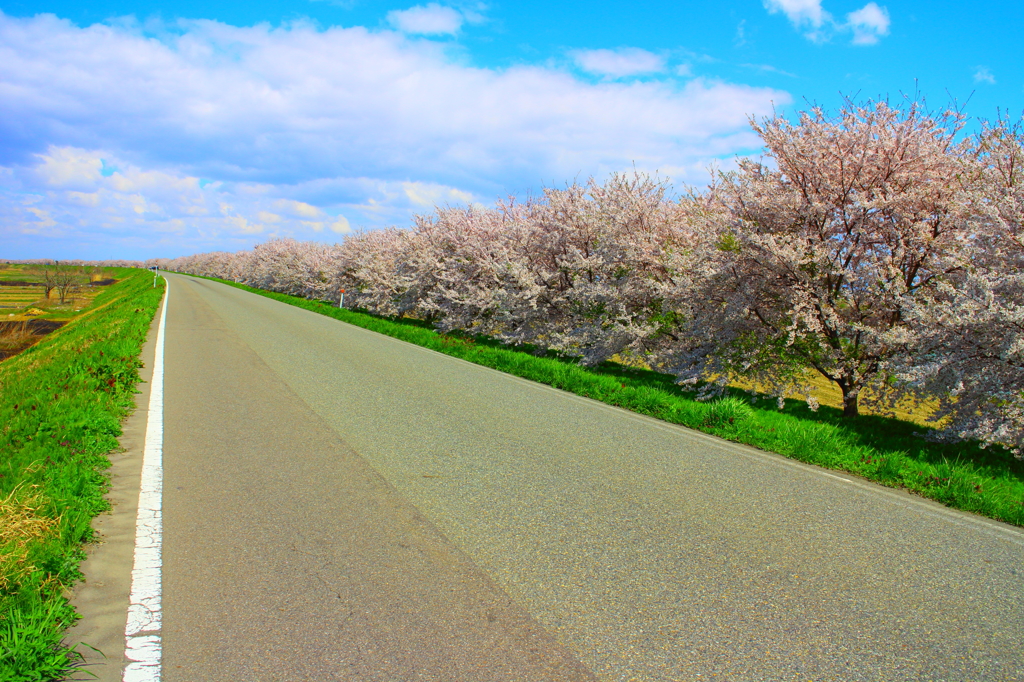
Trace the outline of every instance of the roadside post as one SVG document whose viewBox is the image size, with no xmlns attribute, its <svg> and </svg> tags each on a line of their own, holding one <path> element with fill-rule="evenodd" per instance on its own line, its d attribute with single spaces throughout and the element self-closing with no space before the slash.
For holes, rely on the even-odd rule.
<svg viewBox="0 0 1024 682">
<path fill-rule="evenodd" d="M 344 306 L 344 301 L 345 289 L 343 288 L 341 289 L 340 290 L 340 295 L 339 308 L 343 308 Z"/>
</svg>

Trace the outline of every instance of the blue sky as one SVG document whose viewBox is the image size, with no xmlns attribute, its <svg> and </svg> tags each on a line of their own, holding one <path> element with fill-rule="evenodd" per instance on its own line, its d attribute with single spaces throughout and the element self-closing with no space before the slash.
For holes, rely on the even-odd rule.
<svg viewBox="0 0 1024 682">
<path fill-rule="evenodd" d="M 0 258 L 145 258 L 244 248 L 279 235 L 333 243 L 352 230 L 407 224 L 437 204 L 493 203 L 499 197 L 536 194 L 541 188 L 632 169 L 657 172 L 678 186 L 706 184 L 710 165 L 728 168 L 739 155 L 758 154 L 758 140 L 749 132 L 748 117 L 793 113 L 813 102 L 835 110 L 844 97 L 897 99 L 920 92 L 934 109 L 958 103 L 970 117 L 993 118 L 1000 110 L 1018 118 L 1024 111 L 1024 61 L 1019 50 L 1024 4 L 801 0 L 651 3 L 593 2 L 371 2 L 363 0 L 300 0 L 292 3 L 142 0 L 0 0 Z"/>
</svg>

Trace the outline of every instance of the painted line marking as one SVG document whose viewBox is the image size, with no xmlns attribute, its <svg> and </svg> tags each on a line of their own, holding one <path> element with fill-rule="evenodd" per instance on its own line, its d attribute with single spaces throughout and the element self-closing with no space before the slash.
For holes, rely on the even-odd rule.
<svg viewBox="0 0 1024 682">
<path fill-rule="evenodd" d="M 123 682 L 158 682 L 161 678 L 162 652 L 161 644 L 162 552 L 162 482 L 164 343 L 169 291 L 169 282 L 165 292 L 157 334 L 141 477 L 132 581 L 125 633 L 126 639 L 125 655 L 130 661 L 124 669 Z"/>
</svg>

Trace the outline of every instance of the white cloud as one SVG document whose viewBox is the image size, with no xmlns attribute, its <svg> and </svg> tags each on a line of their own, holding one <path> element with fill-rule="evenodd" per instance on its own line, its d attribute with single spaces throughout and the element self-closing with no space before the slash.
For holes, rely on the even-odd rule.
<svg viewBox="0 0 1024 682">
<path fill-rule="evenodd" d="M 621 48 L 617 50 L 604 49 L 584 50 L 574 51 L 570 53 L 577 65 L 584 70 L 591 73 L 612 78 L 616 78 L 662 72 L 665 67 L 664 59 L 658 55 L 639 48 Z"/>
<path fill-rule="evenodd" d="M 313 2 L 327 2 L 327 4 L 349 10 L 353 9 L 358 4 L 358 0 L 309 0 Z"/>
<path fill-rule="evenodd" d="M 42 162 L 36 168 L 36 175 L 49 187 L 92 189 L 102 177 L 103 160 L 78 149 L 69 148 L 55 149 L 51 154 L 42 157 Z"/>
<path fill-rule="evenodd" d="M 747 115 L 762 116 L 792 101 L 787 92 L 696 78 L 681 82 L 589 82 L 557 68 L 522 66 L 505 69 L 472 68 L 452 61 L 440 43 L 357 27 L 320 30 L 309 24 L 237 27 L 211 21 L 183 22 L 150 34 L 129 23 L 81 28 L 47 14 L 25 19 L 0 16 L 0 243 L 28 228 L 62 234 L 84 220 L 104 237 L 94 248 L 153 249 L 140 255 L 177 255 L 202 249 L 237 248 L 274 234 L 311 238 L 303 220 L 337 232 L 357 226 L 407 225 L 411 214 L 441 203 L 490 202 L 511 192 L 536 191 L 542 184 L 630 169 L 703 168 L 713 158 L 761 147 L 747 124 Z M 665 68 L 659 56 L 645 52 L 628 68 L 639 69 Z M 706 174 L 690 170 L 679 182 L 705 182 Z M 50 226 L 28 206 L 58 221 Z M 620 50 L 618 73 L 629 71 Z M 261 212 L 280 216 L 280 222 L 260 217 Z"/>
<path fill-rule="evenodd" d="M 734 39 L 734 47 L 740 47 L 746 45 L 745 26 L 746 20 L 744 19 L 739 22 L 737 27 Z"/>
<path fill-rule="evenodd" d="M 860 9 L 847 14 L 845 23 L 836 22 L 830 13 L 824 10 L 820 0 L 764 0 L 766 9 L 771 13 L 783 13 L 796 28 L 804 30 L 806 37 L 815 42 L 826 42 L 834 31 L 853 34 L 852 43 L 856 45 L 875 45 L 881 37 L 889 34 L 890 18 L 887 9 L 872 1 Z"/>
<path fill-rule="evenodd" d="M 331 222 L 328 226 L 330 230 L 338 234 L 344 234 L 351 231 L 350 222 L 343 216 L 340 215 L 335 217 L 335 220 Z"/>
<path fill-rule="evenodd" d="M 26 165 L 3 168 L 0 172 L 0 235 L 7 244 L 27 235 L 40 236 L 81 244 L 96 242 L 93 257 L 101 258 L 113 246 L 126 247 L 145 237 L 164 249 L 189 252 L 208 242 L 211 247 L 227 243 L 238 249 L 270 236 L 312 237 L 308 231 L 322 231 L 325 226 L 338 234 L 350 230 L 347 219 L 341 215 L 328 216 L 323 210 L 306 202 L 285 198 L 274 199 L 280 188 L 254 183 L 214 183 L 201 188 L 199 179 L 171 171 L 143 170 L 121 160 L 119 170 L 108 175 L 99 172 L 110 153 L 67 147 L 50 149 Z M 64 190 L 69 185 L 89 188 L 89 192 Z M 283 211 L 288 217 L 272 212 L 271 208 Z"/>
<path fill-rule="evenodd" d="M 323 210 L 304 202 L 293 200 L 282 199 L 275 202 L 274 207 L 288 213 L 293 216 L 298 218 L 315 219 L 323 216 Z"/>
<path fill-rule="evenodd" d="M 464 21 L 463 15 L 455 9 L 435 3 L 415 6 L 407 10 L 392 10 L 387 15 L 387 22 L 398 30 L 410 34 L 439 35 L 458 33 Z"/>
<path fill-rule="evenodd" d="M 185 24 L 182 35 L 164 34 L 161 41 L 128 29 L 97 25 L 82 30 L 52 17 L 21 19 L 0 16 L 0 44 L 7 48 L 0 69 L 5 105 L 0 111 L 0 138 L 21 141 L 25 154 L 53 147 L 107 148 L 149 165 L 178 164 L 191 176 L 221 180 L 297 183 L 322 178 L 370 176 L 388 180 L 428 180 L 493 196 L 540 180 L 630 168 L 633 160 L 701 155 L 709 140 L 747 127 L 747 116 L 771 112 L 771 102 L 789 103 L 787 92 L 695 79 L 681 86 L 671 83 L 587 83 L 555 69 L 523 66 L 502 70 L 471 68 L 450 62 L 437 44 L 389 32 L 373 33 L 362 28 L 318 30 L 305 24 L 273 29 L 266 25 L 240 28 L 207 21 Z M 643 52 L 628 70 L 657 67 L 660 57 Z M 98 174 L 99 165 L 74 172 Z"/>
<path fill-rule="evenodd" d="M 442 206 L 448 204 L 470 204 L 473 200 L 473 196 L 467 192 L 433 183 L 417 182 L 404 182 L 401 187 L 412 205 L 422 209 L 430 210 L 437 206 Z"/>
<path fill-rule="evenodd" d="M 73 192 L 67 192 L 66 196 L 68 200 L 85 206 L 94 207 L 99 205 L 99 197 L 98 193 Z"/>
<path fill-rule="evenodd" d="M 890 23 L 890 19 L 887 9 L 879 6 L 874 2 L 870 2 L 862 8 L 847 15 L 847 25 L 853 32 L 853 43 L 860 45 L 871 45 L 876 44 L 881 36 L 888 35 Z"/>
<path fill-rule="evenodd" d="M 797 78 L 797 75 L 780 69 L 771 65 L 765 64 L 758 64 L 742 63 L 738 66 L 745 68 L 768 73 L 773 73 L 793 78 Z"/>
<path fill-rule="evenodd" d="M 781 12 L 786 15 L 793 25 L 799 28 L 810 27 L 812 36 L 815 30 L 820 28 L 831 21 L 831 16 L 821 7 L 821 0 L 765 0 L 765 6 L 771 14 Z"/>
<path fill-rule="evenodd" d="M 316 197 L 319 185 L 358 186 L 370 199 L 376 214 L 385 218 L 398 217 L 407 219 L 411 211 L 422 212 L 444 203 L 469 204 L 477 199 L 470 193 L 436 183 L 414 182 L 380 183 L 366 179 L 346 180 L 322 180 L 294 185 L 234 182 L 201 183 L 199 179 L 173 170 L 143 170 L 118 158 L 118 170 L 106 175 L 100 172 L 112 153 L 70 147 L 51 148 L 25 165 L 0 168 L 0 242 L 9 247 L 28 236 L 43 237 L 81 246 L 93 243 L 91 255 L 76 250 L 62 256 L 108 258 L 112 248 L 129 248 L 146 239 L 161 250 L 134 254 L 138 258 L 159 253 L 186 254 L 206 249 L 243 248 L 272 237 L 285 236 L 314 240 L 327 229 L 335 236 L 352 231 L 349 219 L 335 208 L 330 211 L 304 201 L 280 196 L 283 192 Z M 353 204 L 344 207 L 357 213 L 367 207 Z M 66 190 L 69 184 L 91 191 Z"/>
<path fill-rule="evenodd" d="M 973 78 L 974 82 L 979 83 L 984 83 L 992 85 L 996 85 L 996 79 L 988 67 L 982 66 L 977 66 Z"/>
<path fill-rule="evenodd" d="M 231 216 L 224 219 L 225 223 L 233 228 L 233 231 L 241 235 L 257 235 L 262 234 L 265 230 L 265 226 L 258 223 L 255 224 L 251 223 L 245 218 L 241 216 Z"/>
<path fill-rule="evenodd" d="M 30 223 L 28 227 L 30 234 L 37 234 L 41 229 L 53 227 L 57 225 L 56 221 L 52 218 L 49 211 L 28 205 L 26 212 L 32 215 L 36 220 L 35 224 Z"/>
</svg>

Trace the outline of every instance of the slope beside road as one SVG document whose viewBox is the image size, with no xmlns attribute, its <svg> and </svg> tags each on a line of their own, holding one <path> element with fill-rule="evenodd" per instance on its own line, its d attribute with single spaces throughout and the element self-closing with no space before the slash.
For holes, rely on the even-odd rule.
<svg viewBox="0 0 1024 682">
<path fill-rule="evenodd" d="M 1017 529 L 523 381 L 213 282 L 171 275 L 166 345 L 164 473 L 164 679 L 601 680 L 1024 680 L 1024 535 Z"/>
</svg>

